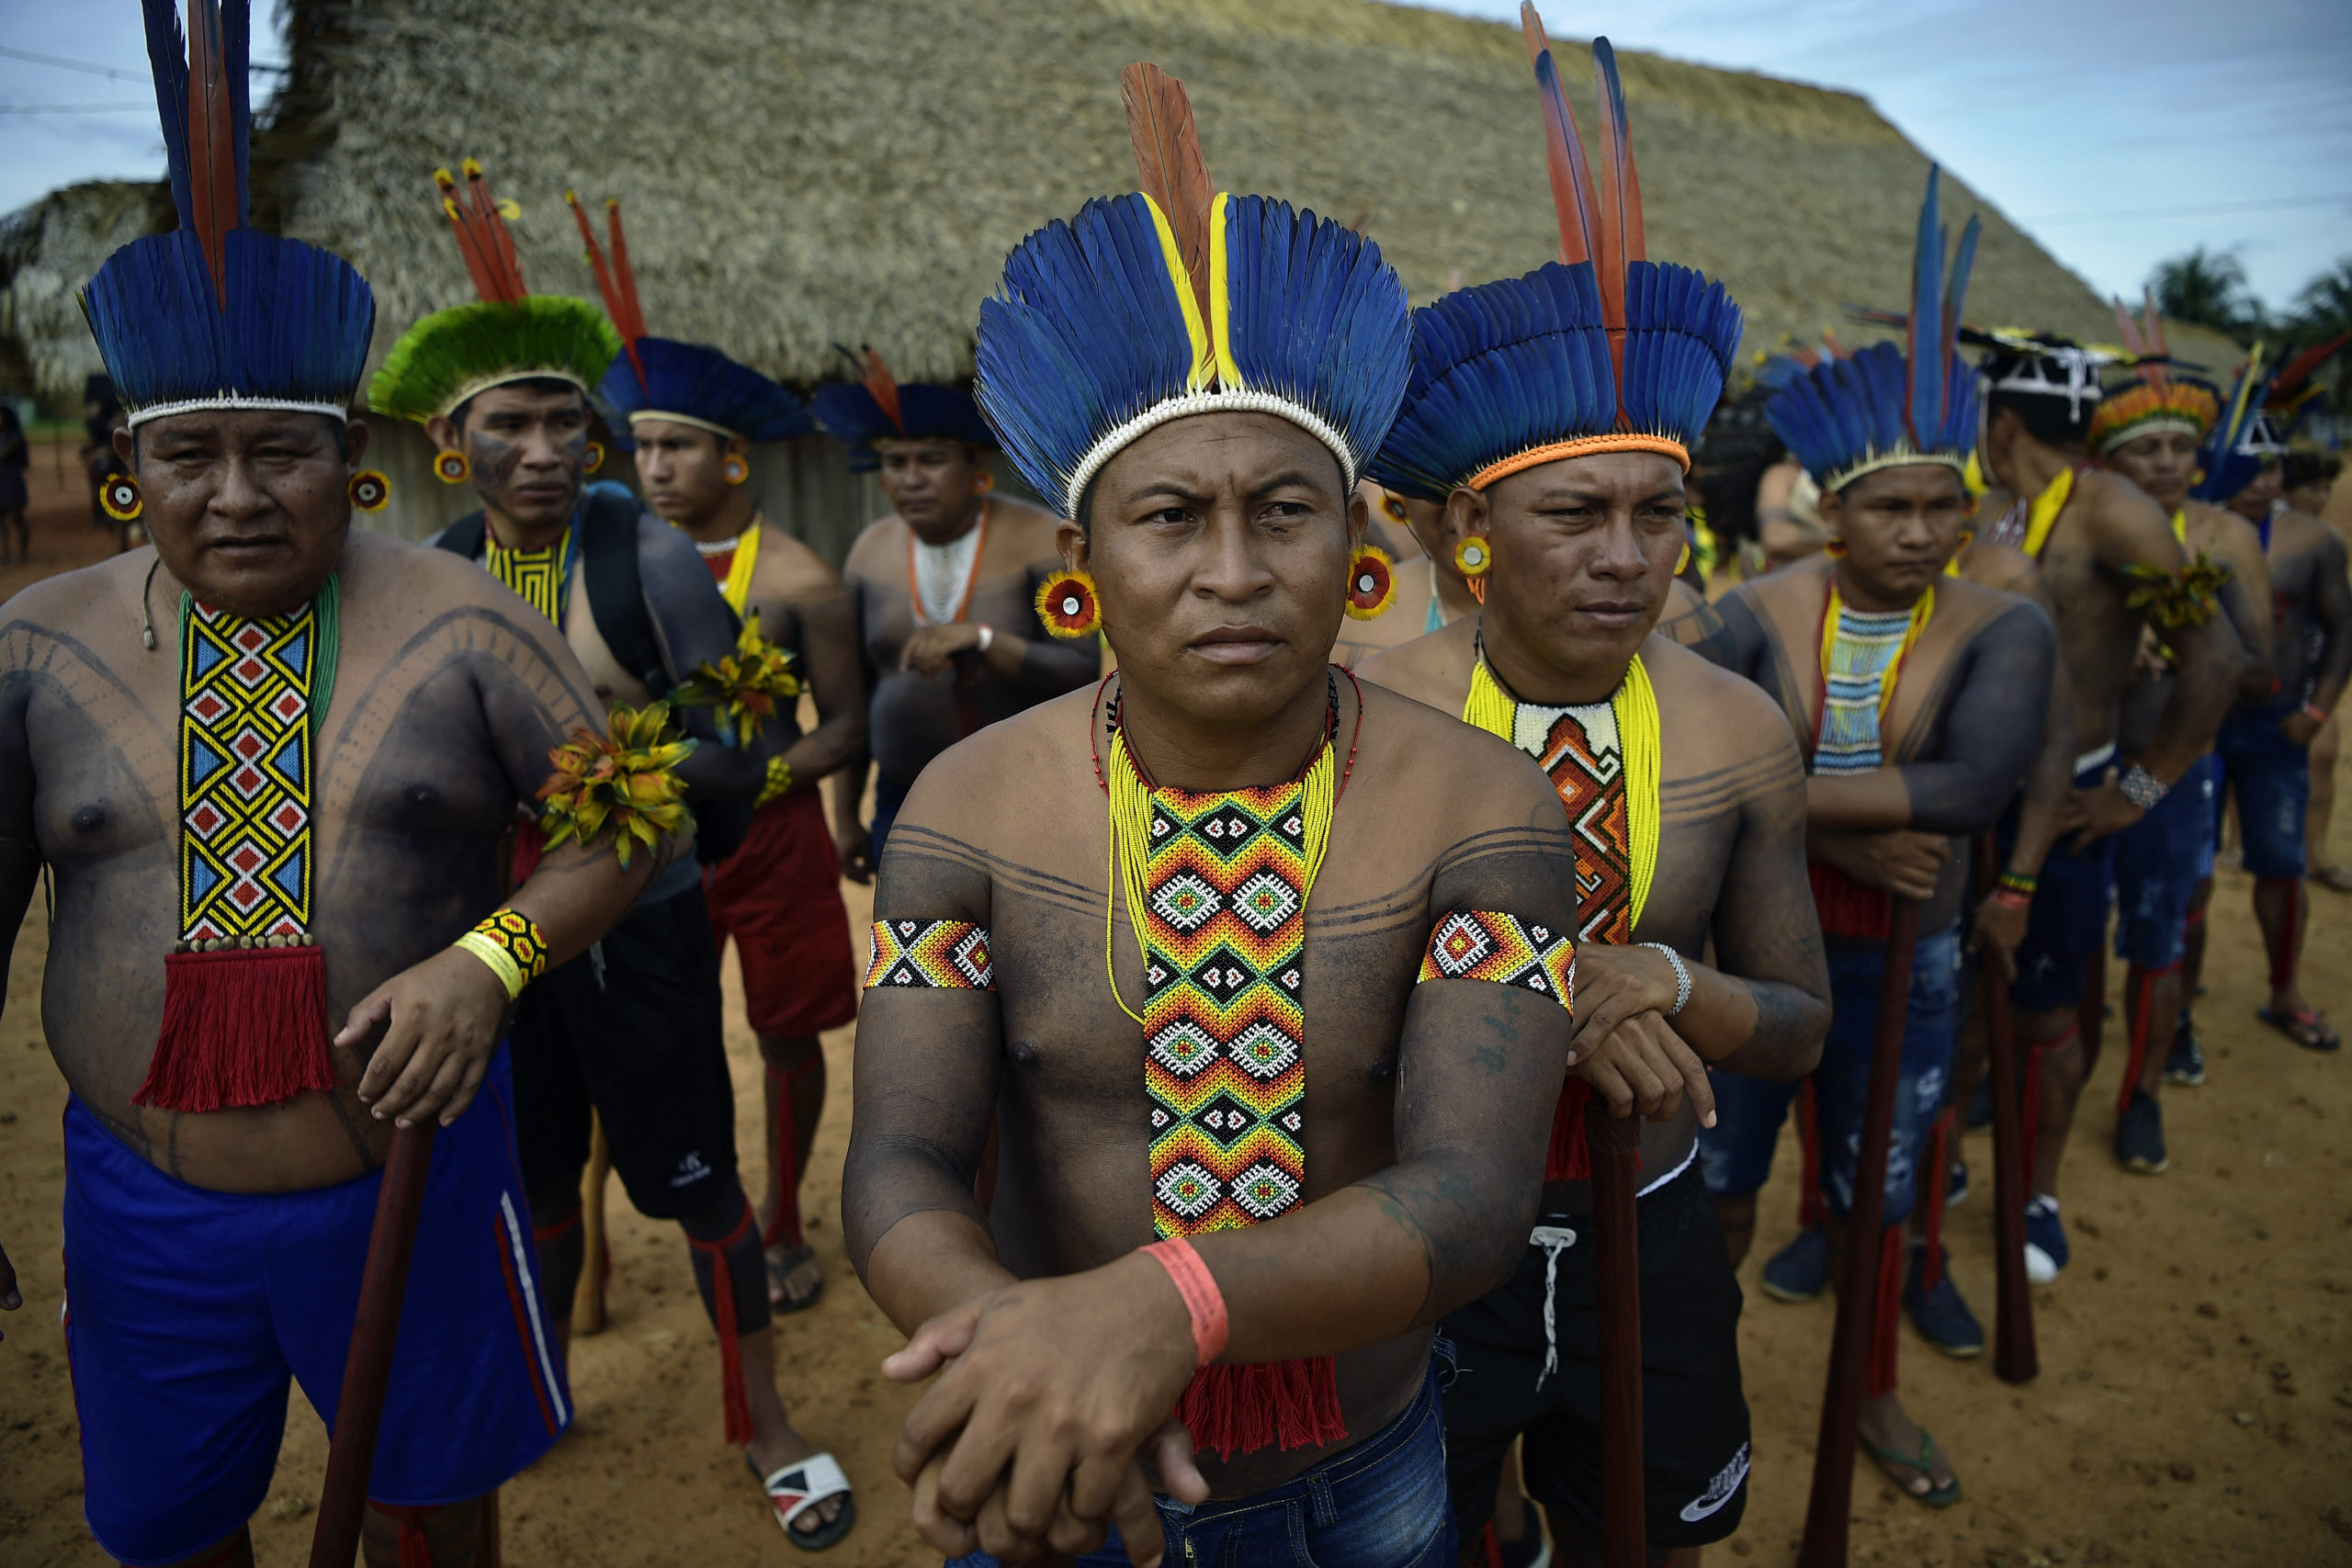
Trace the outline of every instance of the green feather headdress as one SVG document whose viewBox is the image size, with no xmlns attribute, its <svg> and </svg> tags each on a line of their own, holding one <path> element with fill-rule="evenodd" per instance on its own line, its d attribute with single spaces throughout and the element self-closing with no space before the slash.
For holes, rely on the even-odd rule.
<svg viewBox="0 0 2352 1568">
<path fill-rule="evenodd" d="M 481 299 L 434 313 L 419 321 L 394 344 L 368 389 L 370 411 L 419 422 L 447 413 L 491 387 L 526 378 L 556 378 L 593 389 L 623 348 L 618 333 L 597 307 L 581 299 L 529 295 L 504 219 L 509 213 L 492 197 L 478 163 L 469 157 L 462 165 L 469 190 L 466 203 L 458 200 L 458 182 L 446 169 L 435 172 L 437 189 Z"/>
</svg>

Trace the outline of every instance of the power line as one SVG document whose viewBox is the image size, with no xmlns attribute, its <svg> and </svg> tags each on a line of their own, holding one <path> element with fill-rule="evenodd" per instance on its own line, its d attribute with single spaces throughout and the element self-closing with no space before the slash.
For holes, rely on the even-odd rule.
<svg viewBox="0 0 2352 1568">
<path fill-rule="evenodd" d="M 11 46 L 0 45 L 0 56 L 104 76 L 109 79 L 144 84 L 151 80 L 150 73 L 126 69 L 20 49 Z M 270 73 L 282 73 L 288 69 L 284 64 L 262 62 L 249 62 L 250 71 Z"/>
<path fill-rule="evenodd" d="M 2284 197 L 2220 204 L 2086 214 L 2059 214 L 2018 220 L 2021 222 L 2042 225 L 2124 221 L 2352 204 L 2352 192 L 2331 195 Z"/>
<path fill-rule="evenodd" d="M 86 114 L 153 109 L 153 104 L 135 102 L 115 104 L 8 105 L 0 105 L 0 114 Z"/>
</svg>

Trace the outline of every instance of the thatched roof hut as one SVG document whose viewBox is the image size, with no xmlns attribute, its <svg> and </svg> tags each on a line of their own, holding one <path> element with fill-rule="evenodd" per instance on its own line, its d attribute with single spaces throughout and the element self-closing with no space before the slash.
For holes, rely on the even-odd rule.
<svg viewBox="0 0 2352 1568">
<path fill-rule="evenodd" d="M 802 383 L 841 373 L 832 344 L 873 344 L 910 379 L 968 375 L 977 301 L 997 285 L 1003 254 L 1028 231 L 1094 194 L 1133 187 L 1116 78 L 1125 62 L 1148 57 L 1188 84 L 1212 174 L 1222 186 L 1275 194 L 1345 219 L 1370 209 L 1370 231 L 1420 302 L 1453 284 L 1524 271 L 1553 254 L 1555 236 L 1524 48 L 1514 27 L 1363 0 L 999 0 L 986 6 L 883 0 L 291 0 L 290 69 L 273 128 L 256 140 L 256 220 L 339 251 L 372 281 L 380 305 L 378 355 L 420 313 L 470 297 L 465 274 L 431 194 L 430 170 L 472 153 L 525 214 L 514 231 L 534 288 L 594 296 L 561 192 L 622 198 L 648 319 L 657 333 L 717 343 L 770 373 Z M 1844 301 L 1901 304 L 1928 159 L 1858 96 L 1629 53 L 1621 58 L 1647 209 L 1650 253 L 1721 276 L 1747 312 L 1747 353 L 1844 322 Z M 2089 288 L 1956 181 L 1944 198 L 1955 224 L 1977 209 L 1985 225 L 1971 317 L 2108 337 L 2113 321 Z M 64 350 L 79 317 L 53 280 L 102 256 L 98 220 L 49 217 L 13 277 L 0 276 L 0 325 L 52 395 L 96 364 Z M 1591 87 L 1573 49 L 1563 50 L 1577 112 L 1591 126 Z M 1558 31 L 1574 28 L 1572 7 L 1554 6 Z"/>
</svg>

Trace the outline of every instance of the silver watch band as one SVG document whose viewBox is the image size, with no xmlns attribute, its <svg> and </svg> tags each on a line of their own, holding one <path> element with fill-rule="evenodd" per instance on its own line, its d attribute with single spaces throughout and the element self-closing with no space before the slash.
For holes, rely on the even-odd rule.
<svg viewBox="0 0 2352 1568">
<path fill-rule="evenodd" d="M 1683 956 L 1670 945 L 1661 942 L 1649 942 L 1636 944 L 1661 953 L 1671 964 L 1677 982 L 1677 997 L 1674 1004 L 1667 1016 L 1670 1018 L 1678 1015 L 1687 1005 L 1692 993 L 1692 983 L 1690 972 Z"/>
<path fill-rule="evenodd" d="M 2128 799 L 2143 812 L 2153 809 L 2168 794 L 2168 787 L 2159 781 L 2142 765 L 2134 763 L 2122 773 L 2118 782 L 2118 787 Z"/>
</svg>

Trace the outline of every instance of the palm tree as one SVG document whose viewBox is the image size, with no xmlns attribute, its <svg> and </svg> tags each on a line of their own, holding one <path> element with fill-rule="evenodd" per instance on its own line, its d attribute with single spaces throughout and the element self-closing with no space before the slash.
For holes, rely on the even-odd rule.
<svg viewBox="0 0 2352 1568">
<path fill-rule="evenodd" d="M 2298 346 L 2327 341 L 2352 329 L 2352 256 L 2346 256 L 2312 280 L 2298 297 L 2296 314 L 2292 323 L 2292 337 Z M 2329 386 L 2328 408 L 2338 416 L 2352 411 L 2352 369 L 2347 369 L 2346 355 L 2339 354 L 2332 365 L 2319 374 Z"/>
<path fill-rule="evenodd" d="M 2199 246 L 2184 254 L 2157 264 L 2151 282 L 2160 311 L 2167 319 L 2199 324 L 2238 337 L 2260 324 L 2261 309 L 2248 293 L 2244 265 L 2234 255 Z"/>
</svg>

